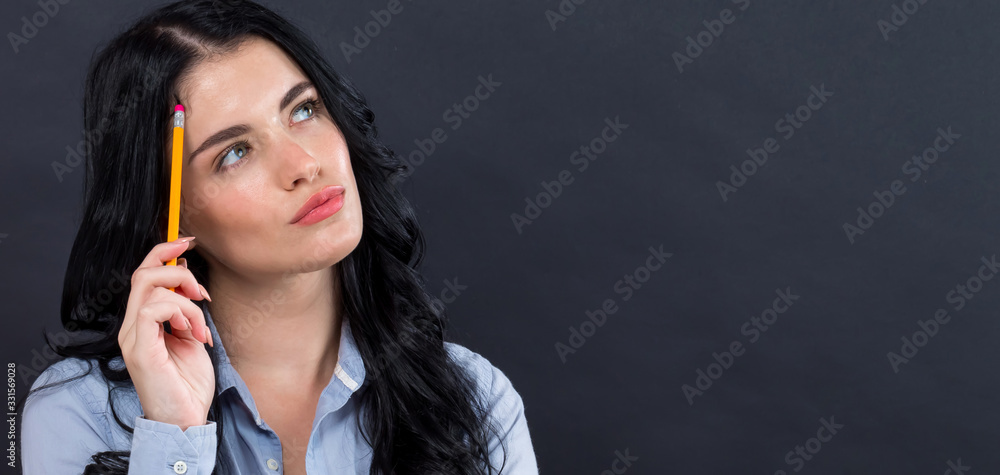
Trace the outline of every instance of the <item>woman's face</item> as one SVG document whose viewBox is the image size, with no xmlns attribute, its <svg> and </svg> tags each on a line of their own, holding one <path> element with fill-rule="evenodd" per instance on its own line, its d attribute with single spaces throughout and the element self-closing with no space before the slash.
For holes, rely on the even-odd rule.
<svg viewBox="0 0 1000 475">
<path fill-rule="evenodd" d="M 362 232 L 361 205 L 345 140 L 313 87 L 300 87 L 309 80 L 297 64 L 276 45 L 260 38 L 246 42 L 237 52 L 200 62 L 184 79 L 179 93 L 185 114 L 180 234 L 197 236 L 198 250 L 214 270 L 220 265 L 248 280 L 319 270 L 339 262 L 358 245 Z M 333 184 L 344 188 L 342 209 L 315 223 L 292 222 L 310 197 Z"/>
</svg>

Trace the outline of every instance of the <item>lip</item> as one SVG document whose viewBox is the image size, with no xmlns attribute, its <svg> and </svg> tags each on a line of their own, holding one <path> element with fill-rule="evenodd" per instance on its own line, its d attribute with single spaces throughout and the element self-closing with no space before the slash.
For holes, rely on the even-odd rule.
<svg viewBox="0 0 1000 475">
<path fill-rule="evenodd" d="M 323 220 L 337 212 L 342 207 L 345 190 L 343 186 L 335 185 L 330 185 L 323 188 L 311 196 L 295 215 L 290 222 L 290 224 L 312 224 Z"/>
</svg>

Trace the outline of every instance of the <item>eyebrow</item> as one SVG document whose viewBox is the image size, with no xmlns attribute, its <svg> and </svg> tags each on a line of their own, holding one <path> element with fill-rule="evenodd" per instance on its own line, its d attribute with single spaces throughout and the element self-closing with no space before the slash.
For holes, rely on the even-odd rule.
<svg viewBox="0 0 1000 475">
<path fill-rule="evenodd" d="M 252 129 L 249 125 L 244 124 L 240 124 L 229 127 L 214 134 L 204 141 L 198 148 L 193 151 L 188 160 L 189 165 L 198 154 L 218 144 L 249 133 Z M 305 91 L 315 86 L 310 81 L 306 80 L 299 83 L 288 90 L 280 102 L 278 110 L 283 110 L 297 97 Z"/>
</svg>

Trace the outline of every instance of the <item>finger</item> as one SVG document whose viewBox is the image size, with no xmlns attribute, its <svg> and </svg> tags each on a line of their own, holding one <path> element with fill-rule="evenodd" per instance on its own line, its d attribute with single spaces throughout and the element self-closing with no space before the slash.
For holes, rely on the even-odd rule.
<svg viewBox="0 0 1000 475">
<path fill-rule="evenodd" d="M 162 265 L 164 266 L 138 269 L 133 275 L 133 292 L 141 298 L 140 302 L 145 301 L 149 296 L 153 288 L 162 287 L 169 289 L 188 299 L 195 300 L 200 300 L 204 299 L 199 283 L 191 271 L 183 267 Z"/>
<path fill-rule="evenodd" d="M 210 330 L 207 326 L 193 327 L 190 321 L 188 323 L 189 327 L 185 329 L 179 329 L 172 326 L 171 331 L 174 336 L 182 339 L 186 339 L 198 341 L 200 343 L 214 347 L 214 341 Z"/>
<path fill-rule="evenodd" d="M 194 248 L 197 244 L 193 241 L 194 237 L 179 238 L 178 240 L 160 243 L 154 246 L 137 268 L 162 266 L 167 262 L 178 257 L 186 251 Z M 186 242 L 180 241 L 183 239 L 193 239 Z"/>
<path fill-rule="evenodd" d="M 181 305 L 174 302 L 157 302 L 144 306 L 138 313 L 140 314 L 135 326 L 134 339 L 134 348 L 147 349 L 154 349 L 158 343 L 162 329 L 162 323 L 169 321 L 180 326 L 185 318 Z M 179 339 L 181 335 L 177 335 Z"/>
<path fill-rule="evenodd" d="M 190 328 L 183 329 L 171 326 L 171 334 L 175 337 L 181 339 L 187 339 L 200 340 L 195 336 Z M 187 324 L 190 325 L 190 323 Z"/>
<path fill-rule="evenodd" d="M 164 267 L 165 263 L 179 256 L 188 249 L 193 249 L 196 245 L 191 236 L 179 238 L 178 240 L 158 244 L 153 247 L 133 273 L 131 277 L 131 285 L 133 289 L 136 288 L 137 273 L 143 269 L 159 267 Z M 140 305 L 147 295 L 145 292 L 137 296 L 134 291 L 128 300 L 128 305 Z M 187 238 L 189 241 L 182 241 Z M 133 297 L 139 297 L 134 300 Z"/>
<path fill-rule="evenodd" d="M 120 344 L 122 351 L 124 357 L 132 353 L 139 343 L 139 335 L 138 331 L 144 326 L 152 326 L 156 328 L 156 333 L 158 336 L 163 321 L 169 321 L 174 320 L 172 324 L 182 325 L 181 321 L 185 321 L 183 313 L 175 302 L 152 302 L 154 303 L 144 305 L 136 311 L 135 324 L 126 329 L 124 326 L 120 334 Z"/>
<path fill-rule="evenodd" d="M 127 304 L 129 308 L 138 308 L 144 305 L 151 295 L 154 289 L 161 287 L 167 289 L 174 288 L 177 295 L 186 299 L 199 300 L 204 299 L 200 286 L 191 271 L 182 267 L 160 265 L 156 267 L 138 268 L 132 277 L 132 288 Z M 127 312 L 122 325 L 123 331 L 131 331 L 135 317 L 134 312 Z"/>
<path fill-rule="evenodd" d="M 190 300 L 164 288 L 158 286 L 153 292 L 146 303 L 163 302 L 169 302 L 174 303 L 180 306 L 182 312 L 186 318 L 180 321 L 170 321 L 171 327 L 189 331 L 193 338 L 203 343 L 209 343 L 211 339 L 210 334 L 204 314 L 200 307 Z"/>
</svg>

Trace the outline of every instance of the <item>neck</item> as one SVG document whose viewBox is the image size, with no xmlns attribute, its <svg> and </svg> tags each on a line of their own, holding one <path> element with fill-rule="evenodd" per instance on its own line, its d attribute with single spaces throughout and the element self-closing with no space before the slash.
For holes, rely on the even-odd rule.
<svg viewBox="0 0 1000 475">
<path fill-rule="evenodd" d="M 213 302 L 209 304 L 212 317 L 231 363 L 245 381 L 264 381 L 277 387 L 325 387 L 331 378 L 338 358 L 341 328 L 340 291 L 334 266 L 313 272 L 297 274 L 290 278 L 282 276 L 266 279 L 249 280 L 222 266 L 215 266 L 210 273 L 210 286 Z"/>
</svg>

